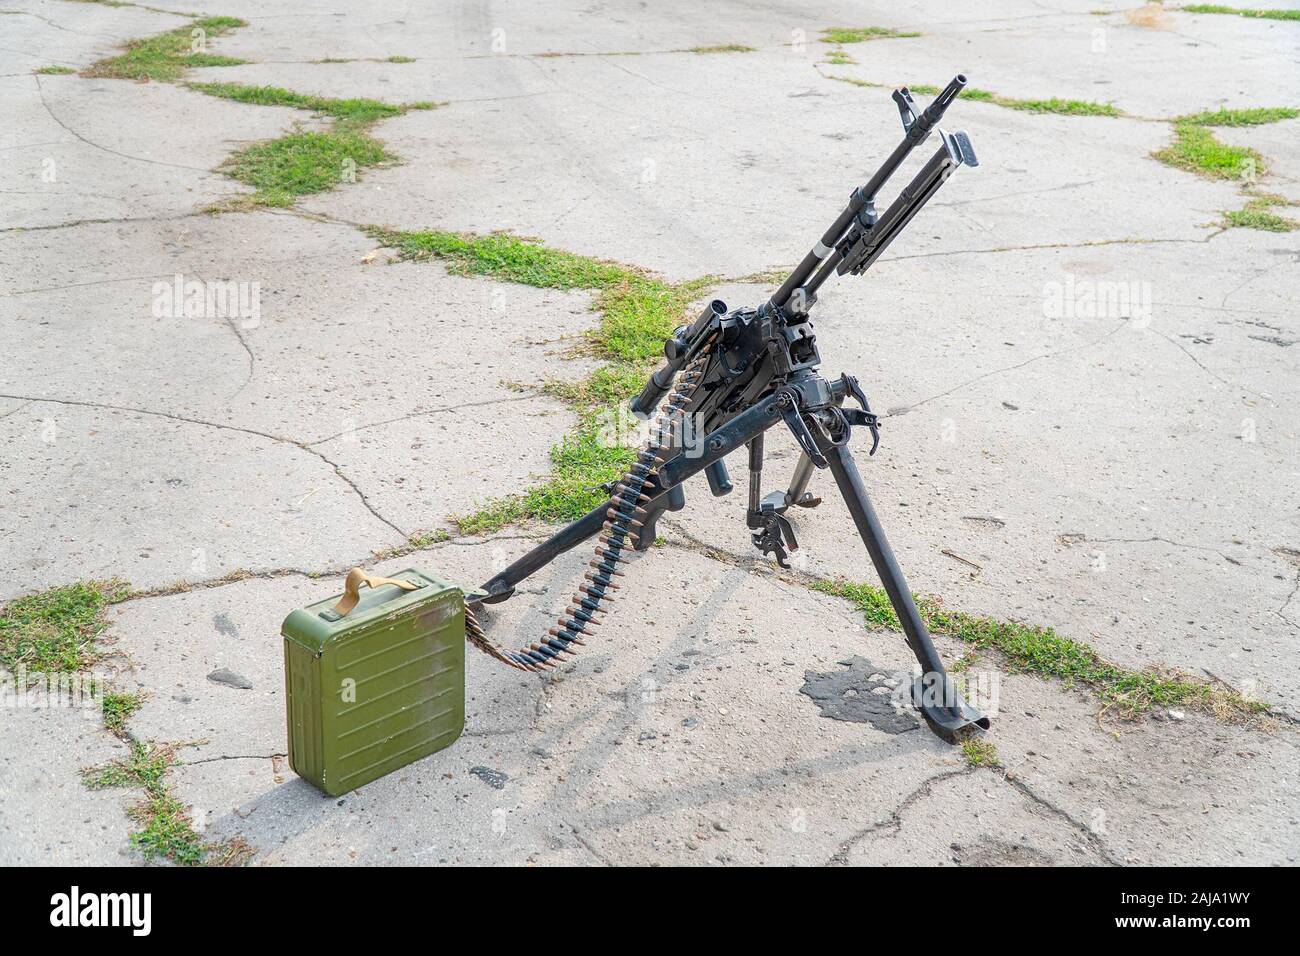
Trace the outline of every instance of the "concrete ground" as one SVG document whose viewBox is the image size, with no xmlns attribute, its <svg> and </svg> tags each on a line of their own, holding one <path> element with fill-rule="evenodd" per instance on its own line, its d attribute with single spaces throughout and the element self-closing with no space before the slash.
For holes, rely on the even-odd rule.
<svg viewBox="0 0 1300 956">
<path fill-rule="evenodd" d="M 113 606 L 106 638 L 119 687 L 147 695 L 130 728 L 139 738 L 184 743 L 170 779 L 206 838 L 244 837 L 259 863 L 825 864 L 1294 864 L 1300 851 L 1300 654 L 1299 234 L 1220 228 L 1221 214 L 1245 204 L 1237 183 L 1199 178 L 1150 158 L 1171 139 L 1168 117 L 1221 107 L 1300 106 L 1299 25 L 1088 0 L 888 3 L 458 3 L 437 11 L 405 3 L 154 0 L 147 8 L 54 0 L 0 0 L 0 193 L 0 439 L 0 601 L 75 580 L 116 576 L 160 593 Z M 771 286 L 741 278 L 796 261 L 900 136 L 891 85 L 942 84 L 957 71 L 1003 96 L 1111 101 L 1126 117 L 1063 117 L 959 100 L 948 120 L 971 134 L 982 165 L 959 172 L 868 276 L 830 285 L 815 314 L 826 373 L 855 372 L 887 419 L 881 451 L 861 468 L 912 586 L 964 611 L 1052 626 L 1126 667 L 1171 666 L 1267 700 L 1278 715 L 1271 730 L 1242 728 L 1188 711 L 1119 722 L 1084 692 L 980 660 L 1000 688 L 992 734 L 1005 768 L 978 769 L 927 732 L 828 718 L 802 688 L 819 675 L 909 666 L 900 635 L 867 631 L 850 605 L 775 574 L 748 544 L 740 495 L 714 500 L 692 485 L 687 509 L 660 524 L 665 543 L 634 563 L 600 642 L 556 675 L 528 677 L 469 650 L 467 732 L 454 746 L 338 800 L 323 797 L 286 766 L 280 622 L 289 610 L 338 591 L 347 566 L 420 567 L 473 586 L 548 533 L 540 524 L 459 538 L 450 516 L 541 480 L 574 414 L 558 400 L 519 392 L 515 383 L 588 374 L 570 346 L 596 319 L 589 295 L 452 276 L 439 264 L 387 264 L 355 224 L 512 233 L 684 279 L 711 273 L 729 304 L 759 302 Z M 33 73 L 44 66 L 86 67 L 128 41 L 186 25 L 194 12 L 249 20 L 210 48 L 251 62 L 190 75 L 308 93 L 448 104 L 382 121 L 374 131 L 403 161 L 283 209 L 208 215 L 206 207 L 247 190 L 214 170 L 233 150 L 310 122 L 303 112 L 225 102 L 173 85 Z M 130 792 L 85 790 L 78 770 L 125 752 L 123 743 L 69 711 L 0 710 L 0 863 L 132 863 Z M 828 477 L 816 476 L 824 506 L 798 515 L 802 572 L 875 580 Z M 258 284 L 258 319 L 157 317 L 154 285 L 176 277 Z M 563 606 L 587 558 L 584 548 L 551 565 L 491 616 L 494 637 L 530 637 Z M 1268 191 L 1300 200 L 1299 120 L 1218 133 L 1265 156 Z M 923 34 L 845 46 L 854 64 L 830 65 L 821 29 L 870 24 Z M 452 537 L 398 560 L 370 557 L 434 528 Z M 1134 294 L 1125 308 L 1086 309 L 1084 299 L 1113 283 Z M 795 461 L 783 437 L 766 475 L 775 486 Z M 716 43 L 751 45 L 749 53 L 688 53 Z M 243 676 L 250 689 L 209 680 L 220 667 Z M 939 638 L 948 661 L 965 649 Z"/>
</svg>

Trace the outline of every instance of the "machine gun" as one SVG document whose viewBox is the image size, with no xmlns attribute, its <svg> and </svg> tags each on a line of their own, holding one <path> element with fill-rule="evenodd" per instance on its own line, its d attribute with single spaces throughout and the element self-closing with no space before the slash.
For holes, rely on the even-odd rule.
<svg viewBox="0 0 1300 956">
<path fill-rule="evenodd" d="M 854 426 L 868 429 L 874 454 L 879 442 L 879 422 L 857 381 L 847 373 L 832 381 L 817 374 L 820 358 L 810 314 L 820 288 L 831 273 L 859 275 L 869 268 L 958 166 L 978 164 L 967 134 L 937 131 L 942 145 L 881 215 L 876 212 L 876 195 L 909 154 L 927 139 L 967 81 L 960 74 L 921 112 L 906 87 L 893 92 L 906 134 L 868 183 L 854 190 L 846 207 L 769 300 L 756 308 L 729 309 L 721 300 L 711 301 L 693 323 L 678 328 L 665 344 L 665 364 L 654 372 L 630 408 L 642 418 L 657 414 L 650 438 L 622 478 L 606 487 L 609 500 L 547 539 L 467 596 L 467 640 L 502 662 L 522 670 L 544 670 L 571 656 L 601 622 L 605 607 L 617 589 L 618 565 L 633 551 L 645 551 L 654 540 L 659 515 L 684 508 L 683 482 L 703 471 L 714 496 L 727 495 L 733 488 L 724 459 L 730 453 L 747 446 L 749 469 L 747 521 L 755 546 L 782 565 L 798 546 L 787 513 L 791 507 L 812 508 L 821 503 L 806 490 L 814 469 L 830 469 L 922 669 L 912 686 L 912 699 L 935 734 L 952 743 L 966 727 L 989 728 L 989 719 L 964 702 L 944 668 L 888 542 L 847 446 Z M 477 617 L 480 606 L 509 599 L 518 583 L 566 551 L 599 534 L 593 559 L 569 606 L 541 639 L 516 651 L 503 650 L 488 638 Z M 789 489 L 763 496 L 761 481 L 766 430 L 784 422 L 802 450 Z"/>
</svg>

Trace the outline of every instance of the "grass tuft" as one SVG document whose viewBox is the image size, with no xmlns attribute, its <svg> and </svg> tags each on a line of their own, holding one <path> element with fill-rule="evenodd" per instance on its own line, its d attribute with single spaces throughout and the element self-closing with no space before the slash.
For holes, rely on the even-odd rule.
<svg viewBox="0 0 1300 956">
<path fill-rule="evenodd" d="M 1237 15 L 1241 17 L 1280 20 L 1300 20 L 1300 10 L 1285 9 L 1281 10 L 1273 9 L 1266 10 L 1256 9 L 1243 9 L 1214 4 L 1194 4 L 1181 7 L 1182 12 L 1205 14 Z"/>
<path fill-rule="evenodd" d="M 826 62 L 831 65 L 854 65 L 858 62 L 845 51 L 837 48 L 828 52 Z"/>
<path fill-rule="evenodd" d="M 331 117 L 343 124 L 366 126 L 383 119 L 399 115 L 414 107 L 408 105 L 396 105 L 366 98 L 352 98 L 342 99 L 303 94 L 273 86 L 250 86 L 234 83 L 190 83 L 188 87 L 205 94 L 247 104 L 296 108 Z M 429 104 L 420 104 L 415 108 L 427 108 Z"/>
<path fill-rule="evenodd" d="M 133 739 L 129 742 L 130 752 L 126 759 L 112 762 L 103 766 L 83 770 L 83 781 L 89 789 L 101 789 L 110 787 L 137 786 L 148 789 L 163 785 L 167 770 L 174 761 L 174 748 L 152 746 Z"/>
<path fill-rule="evenodd" d="M 1123 115 L 1122 111 L 1111 104 L 1073 99 L 1064 99 L 1055 97 L 1030 99 L 1003 96 L 993 92 L 977 88 L 967 87 L 959 95 L 966 99 L 989 103 L 1009 109 L 1037 113 L 1047 113 L 1071 116 L 1093 116 L 1118 117 Z M 922 96 L 934 96 L 941 92 L 941 87 L 928 84 L 916 84 L 906 87 L 912 94 Z M 863 87 L 875 88 L 883 85 L 845 76 L 833 76 L 829 78 Z"/>
<path fill-rule="evenodd" d="M 143 698 L 140 694 L 109 692 L 105 692 L 102 697 L 102 709 L 104 724 L 107 729 L 118 735 L 123 735 L 126 730 L 126 722 L 140 707 L 143 703 Z"/>
<path fill-rule="evenodd" d="M 880 88 L 884 84 L 879 84 L 854 77 L 837 75 L 830 75 L 828 78 L 846 83 L 863 88 Z"/>
<path fill-rule="evenodd" d="M 1300 109 L 1281 107 L 1264 108 L 1222 109 L 1178 117 L 1173 122 L 1177 125 L 1216 127 L 1245 127 L 1263 125 L 1300 117 Z"/>
<path fill-rule="evenodd" d="M 987 740 L 977 737 L 969 737 L 961 742 L 961 748 L 968 764 L 973 767 L 1001 767 L 1001 761 L 994 744 Z"/>
<path fill-rule="evenodd" d="M 1185 122 L 1176 122 L 1174 128 L 1174 140 L 1171 145 L 1151 155 L 1160 162 L 1210 178 L 1239 180 L 1252 178 L 1264 172 L 1263 160 L 1259 153 L 1248 147 L 1233 146 L 1220 142 L 1206 126 Z"/>
<path fill-rule="evenodd" d="M 849 44 L 887 38 L 910 38 L 922 36 L 919 32 L 901 31 L 889 28 L 871 26 L 858 28 L 840 27 L 827 28 L 821 31 L 821 42 L 831 44 Z"/>
<path fill-rule="evenodd" d="M 70 67 L 58 65 L 51 65 L 38 68 L 33 72 L 42 75 L 60 75 L 75 74 L 76 70 Z"/>
<path fill-rule="evenodd" d="M 257 191 L 252 200 L 254 204 L 275 207 L 290 206 L 297 196 L 321 192 L 332 188 L 344 180 L 351 163 L 354 170 L 394 161 L 396 157 L 390 153 L 377 141 L 363 133 L 346 130 L 338 132 L 297 132 L 278 139 L 254 144 L 230 156 L 220 169 L 236 180 L 254 187 Z"/>
<path fill-rule="evenodd" d="M 176 798 L 167 781 L 168 772 L 175 762 L 175 748 L 170 745 L 147 744 L 125 734 L 130 754 L 124 759 L 82 771 L 83 782 L 90 790 L 117 787 L 141 788 L 143 800 L 127 812 L 141 828 L 130 834 L 130 842 L 141 851 L 146 860 L 166 859 L 177 865 L 190 866 L 206 863 L 213 865 L 242 865 L 252 856 L 252 848 L 241 838 L 215 843 L 205 841 L 194 829 L 188 808 Z"/>
<path fill-rule="evenodd" d="M 1072 116 L 1094 116 L 1117 117 L 1123 114 L 1118 108 L 1110 104 L 1072 99 L 1062 99 L 1054 97 L 1046 99 L 1022 99 L 994 96 L 989 101 L 1006 108 L 1036 113 L 1048 113 Z"/>
<path fill-rule="evenodd" d="M 255 195 L 214 207 L 212 212 L 256 206 L 285 207 L 292 205 L 296 197 L 332 189 L 357 170 L 398 160 L 377 140 L 369 135 L 368 128 L 378 121 L 411 111 L 437 108 L 441 104 L 425 101 L 403 104 L 391 104 L 368 98 L 335 98 L 311 95 L 271 86 L 251 86 L 235 83 L 190 83 L 188 87 L 204 94 L 247 104 L 301 109 L 334 119 L 330 132 L 296 132 L 275 140 L 255 144 L 232 155 L 220 168 L 228 175 L 257 189 Z"/>
<path fill-rule="evenodd" d="M 1242 210 L 1227 211 L 1224 215 L 1224 226 L 1229 227 L 1246 228 L 1277 233 L 1295 231 L 1300 228 L 1300 222 L 1282 216 L 1270 211 L 1270 206 L 1291 204 L 1277 196 L 1251 199 Z"/>
<path fill-rule="evenodd" d="M 123 54 L 96 62 L 86 69 L 82 75 L 90 77 L 176 82 L 187 68 L 195 67 L 239 65 L 247 61 L 236 58 L 212 54 L 194 47 L 206 45 L 208 39 L 226 34 L 233 29 L 246 26 L 247 22 L 238 18 L 219 16 L 195 20 L 186 25 L 156 36 L 129 41 Z"/>
<path fill-rule="evenodd" d="M 1013 669 L 1087 688 L 1107 707 L 1133 718 L 1157 706 L 1187 706 L 1231 722 L 1249 723 L 1266 714 L 1267 707 L 1234 691 L 1183 673 L 1129 670 L 1106 661 L 1090 646 L 1061 636 L 1051 629 L 945 609 L 937 599 L 920 597 L 916 600 L 923 619 L 932 633 L 950 636 L 977 649 L 997 649 Z M 813 589 L 851 600 L 863 614 L 868 628 L 898 630 L 900 626 L 884 588 L 862 583 L 824 580 L 813 583 Z"/>
<path fill-rule="evenodd" d="M 97 658 L 95 639 L 108 626 L 104 614 L 107 606 L 128 596 L 129 587 L 125 582 L 114 579 L 105 581 L 89 581 L 53 588 L 14 599 L 0 609 L 0 666 L 12 672 L 21 664 L 30 673 L 69 673 L 83 670 Z"/>
<path fill-rule="evenodd" d="M 126 759 L 83 771 L 83 780 L 90 789 L 113 787 L 138 787 L 144 790 L 144 800 L 129 811 L 130 815 L 142 828 L 131 834 L 130 840 L 142 853 L 146 860 L 165 858 L 179 865 L 195 865 L 202 862 L 206 851 L 206 844 L 193 829 L 187 808 L 176 799 L 166 781 L 167 772 L 175 761 L 174 748 L 167 746 L 157 746 L 130 739 L 130 754 Z"/>
<path fill-rule="evenodd" d="M 1211 178 L 1240 180 L 1253 178 L 1265 172 L 1262 156 L 1251 148 L 1228 145 L 1217 139 L 1211 131 L 1211 127 L 1246 127 L 1262 125 L 1300 117 L 1300 109 L 1282 107 L 1222 109 L 1177 117 L 1173 120 L 1174 140 L 1171 145 L 1151 155 L 1166 164 Z"/>
<path fill-rule="evenodd" d="M 406 260 L 443 260 L 453 274 L 491 276 L 507 281 L 536 287 L 564 289 L 602 289 L 623 281 L 636 272 L 626 266 L 545 247 L 536 241 L 501 233 L 474 235 L 435 231 L 401 232 L 372 228 L 367 230 L 369 235 L 384 246 L 395 249 Z"/>
<path fill-rule="evenodd" d="M 1020 98 L 1004 96 L 984 89 L 966 87 L 960 94 L 961 98 L 988 103 L 1010 109 L 1036 113 L 1048 113 L 1073 116 L 1094 116 L 1117 117 L 1123 115 L 1118 108 L 1110 104 L 1066 98 Z M 914 94 L 927 95 L 936 95 L 941 91 L 939 87 L 926 85 L 908 87 Z"/>
</svg>

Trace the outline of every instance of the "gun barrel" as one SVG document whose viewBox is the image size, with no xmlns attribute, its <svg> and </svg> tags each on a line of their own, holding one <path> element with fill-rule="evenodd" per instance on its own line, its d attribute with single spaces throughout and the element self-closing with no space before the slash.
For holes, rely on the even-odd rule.
<svg viewBox="0 0 1300 956">
<path fill-rule="evenodd" d="M 769 305 L 778 308 L 786 306 L 795 290 L 803 286 L 826 257 L 830 255 L 852 224 L 859 212 L 870 202 L 916 146 L 923 142 L 967 83 L 967 76 L 959 73 L 908 128 L 903 139 L 865 185 L 854 190 L 846 207 L 785 281 L 769 300 Z"/>
<path fill-rule="evenodd" d="M 946 139 L 944 143 L 881 216 L 873 228 L 862 233 L 857 240 L 845 246 L 851 246 L 837 264 L 837 272 L 841 275 L 851 271 L 855 276 L 868 269 L 944 183 L 949 173 L 964 160 L 963 153 Z"/>
</svg>

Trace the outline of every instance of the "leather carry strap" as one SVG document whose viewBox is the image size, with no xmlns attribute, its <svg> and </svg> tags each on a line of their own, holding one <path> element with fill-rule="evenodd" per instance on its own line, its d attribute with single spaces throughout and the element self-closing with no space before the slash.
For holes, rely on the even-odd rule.
<svg viewBox="0 0 1300 956">
<path fill-rule="evenodd" d="M 345 593 L 333 609 L 339 616 L 345 616 L 355 608 L 360 598 L 359 589 L 363 583 L 372 589 L 385 585 L 394 585 L 406 591 L 417 589 L 420 585 L 406 581 L 377 576 L 369 576 L 360 567 L 349 570 L 345 583 Z"/>
</svg>

